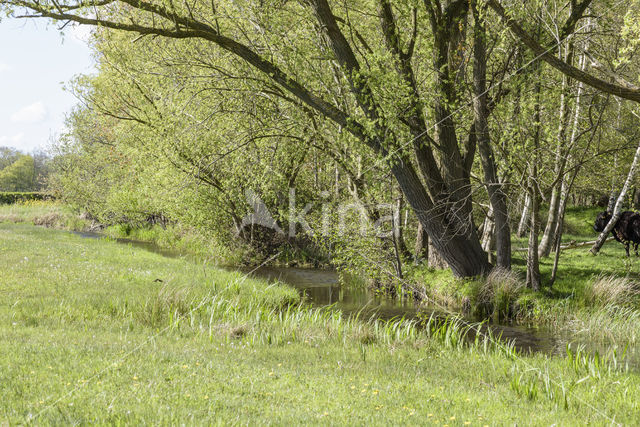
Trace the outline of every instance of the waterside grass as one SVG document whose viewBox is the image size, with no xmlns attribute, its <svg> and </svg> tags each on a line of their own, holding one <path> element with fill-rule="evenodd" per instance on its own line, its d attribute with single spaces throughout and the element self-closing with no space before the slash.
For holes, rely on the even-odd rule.
<svg viewBox="0 0 640 427">
<path fill-rule="evenodd" d="M 541 259 L 540 264 L 543 288 L 539 293 L 523 287 L 526 268 L 526 252 L 522 250 L 527 246 L 526 238 L 513 238 L 513 271 L 509 274 L 499 271 L 485 279 L 467 280 L 455 279 L 448 270 L 437 271 L 421 268 L 414 268 L 407 273 L 408 280 L 423 288 L 430 299 L 453 310 L 465 311 L 470 315 L 502 321 L 511 321 L 571 332 L 586 339 L 604 342 L 622 347 L 636 344 L 639 338 L 640 322 L 640 258 L 633 255 L 627 259 L 623 246 L 615 241 L 607 242 L 596 257 L 589 252 L 589 245 L 561 251 L 560 264 L 555 282 L 550 286 L 550 280 L 553 263 L 553 255 Z M 563 243 L 592 241 L 598 236 L 592 229 L 594 219 L 600 208 L 570 208 L 567 212 Z"/>
</svg>

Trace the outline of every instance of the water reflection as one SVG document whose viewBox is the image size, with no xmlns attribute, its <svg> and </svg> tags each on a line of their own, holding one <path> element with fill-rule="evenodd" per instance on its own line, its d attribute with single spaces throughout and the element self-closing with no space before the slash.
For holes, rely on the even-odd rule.
<svg viewBox="0 0 640 427">
<path fill-rule="evenodd" d="M 362 287 L 340 286 L 338 274 L 332 270 L 293 268 L 261 267 L 253 272 L 252 275 L 271 281 L 277 280 L 288 284 L 299 290 L 312 305 L 319 307 L 331 305 L 340 310 L 346 315 L 358 314 L 362 319 L 377 318 L 383 319 L 402 318 L 412 319 L 417 317 L 418 312 L 427 317 L 434 315 L 445 317 L 451 315 L 442 309 L 435 306 L 423 305 L 419 308 L 413 301 L 406 299 L 395 299 L 378 295 L 371 291 Z M 517 349 L 525 353 L 534 352 L 543 352 L 549 354 L 565 353 L 566 345 L 562 340 L 557 340 L 537 329 L 517 326 L 483 324 L 478 331 L 485 335 L 490 328 L 493 335 L 507 341 L 513 341 Z M 475 339 L 475 333 L 471 330 L 470 338 Z"/>
<path fill-rule="evenodd" d="M 288 284 L 299 290 L 312 305 L 319 307 L 331 305 L 346 315 L 358 314 L 362 319 L 377 318 L 385 319 L 398 318 L 416 318 L 419 311 L 422 316 L 435 315 L 445 317 L 451 315 L 440 308 L 432 305 L 422 305 L 418 308 L 412 300 L 391 298 L 377 295 L 373 292 L 361 287 L 341 286 L 338 274 L 332 270 L 293 268 L 261 267 L 253 272 L 252 275 L 271 281 L 277 280 Z M 504 342 L 512 342 L 517 350 L 525 354 L 540 353 L 551 355 L 565 355 L 568 344 L 575 350 L 579 344 L 584 346 L 587 351 L 592 353 L 598 351 L 602 356 L 612 349 L 607 343 L 595 343 L 575 335 L 573 332 L 560 332 L 518 325 L 484 324 L 479 327 L 480 334 L 485 334 L 490 330 L 493 336 Z M 627 350 L 626 358 L 632 369 L 640 368 L 640 356 L 635 349 Z M 468 337 L 473 340 L 477 332 L 473 328 Z M 471 323 L 476 323 L 478 319 L 466 319 Z M 623 354 L 621 349 L 618 354 Z"/>
<path fill-rule="evenodd" d="M 290 285 L 298 289 L 308 302 L 315 306 L 326 306 L 331 305 L 348 315 L 359 313 L 361 318 L 369 318 L 373 317 L 385 319 L 398 318 L 415 318 L 419 309 L 412 302 L 406 299 L 393 299 L 378 295 L 371 291 L 360 287 L 341 286 L 338 274 L 333 270 L 294 268 L 262 267 L 252 272 L 253 276 L 262 278 L 271 281 L 277 280 Z"/>
</svg>

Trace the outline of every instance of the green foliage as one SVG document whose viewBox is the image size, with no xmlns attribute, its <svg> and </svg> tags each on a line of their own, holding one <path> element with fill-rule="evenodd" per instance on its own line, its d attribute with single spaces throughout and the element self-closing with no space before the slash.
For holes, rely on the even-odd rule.
<svg viewBox="0 0 640 427">
<path fill-rule="evenodd" d="M 581 240 L 587 236 L 594 236 L 593 227 L 596 216 L 607 208 L 595 207 L 573 206 L 575 207 L 568 207 L 565 216 L 565 233 L 567 240 L 577 237 Z"/>
<path fill-rule="evenodd" d="M 20 157 L 14 162 L 0 171 L 0 191 L 16 192 L 29 191 L 35 187 L 36 183 L 36 178 L 35 163 L 33 157 L 26 155 Z"/>
<path fill-rule="evenodd" d="M 240 247 L 249 262 L 261 261 L 278 252 L 283 263 L 331 261 L 342 269 L 384 281 L 409 269 L 413 258 L 407 249 L 397 258 L 392 240 L 378 236 L 379 203 L 395 201 L 400 192 L 389 166 L 409 165 L 420 175 L 415 186 L 425 183 L 423 197 L 449 209 L 450 201 L 459 198 L 469 202 L 458 207 L 474 211 L 459 216 L 457 210 L 429 216 L 434 223 L 442 219 L 440 230 L 453 219 L 474 217 L 476 226 L 486 219 L 488 200 L 487 188 L 472 126 L 476 117 L 468 97 L 477 83 L 473 73 L 475 36 L 468 2 L 453 3 L 455 19 L 443 27 L 426 5 L 400 1 L 391 8 L 395 28 L 416 30 L 388 33 L 390 25 L 381 25 L 377 6 L 359 0 L 350 5 L 328 2 L 355 57 L 347 62 L 335 56 L 345 49 L 330 49 L 317 16 L 308 4 L 295 2 L 223 1 L 210 10 L 209 4 L 171 6 L 187 21 L 215 22 L 215 38 L 175 33 L 171 19 L 127 3 L 115 2 L 103 18 L 162 29 L 160 37 L 141 37 L 131 44 L 131 33 L 102 27 L 93 34 L 91 44 L 99 61 L 96 75 L 79 77 L 70 86 L 84 104 L 69 116 L 69 133 L 59 141 L 51 192 L 104 225 L 143 228 L 159 216 L 235 254 Z M 508 197 L 511 219 L 517 222 L 528 177 L 535 168 L 537 191 L 546 198 L 565 181 L 573 183 L 568 195 L 579 205 L 588 204 L 620 183 L 629 163 L 636 119 L 633 107 L 583 87 L 540 62 L 539 57 L 514 42 L 489 8 L 481 13 L 488 31 L 483 37 L 490 48 L 486 66 L 491 114 L 488 128 L 497 175 Z M 606 3 L 592 3 L 572 35 L 548 34 L 547 29 L 561 30 L 573 12 L 572 7 L 553 8 L 542 2 L 509 5 L 509 12 L 538 42 L 575 66 L 587 60 L 582 51 L 590 51 L 588 63 L 612 64 L 617 57 L 625 56 L 624 67 L 615 73 L 636 78 L 639 56 L 633 56 L 636 7 L 629 4 L 613 13 Z M 241 225 L 252 209 L 248 191 L 260 197 L 282 230 L 289 230 L 289 189 L 296 189 L 296 206 L 344 206 L 353 204 L 365 212 L 365 233 L 359 233 L 357 223 L 342 231 L 334 214 L 327 235 L 320 235 L 324 220 L 317 212 L 306 216 L 313 232 L 300 232 L 292 241 L 266 232 L 258 237 Z M 400 200 L 404 247 L 411 247 L 417 226 L 416 207 Z M 259 64 L 218 41 L 220 33 L 254 51 Z M 586 222 L 568 223 L 567 232 L 581 234 L 586 228 Z M 253 23 L 248 27 L 236 24 L 238 9 Z M 607 28 L 591 41 L 589 26 Z M 314 100 L 320 100 L 336 114 L 314 107 Z M 467 229 L 461 239 L 478 240 Z M 529 16 L 543 17 L 532 23 Z"/>
<path fill-rule="evenodd" d="M 9 147 L 0 147 L 0 171 L 4 169 L 12 164 L 20 158 L 21 154 L 19 151 Z"/>
</svg>

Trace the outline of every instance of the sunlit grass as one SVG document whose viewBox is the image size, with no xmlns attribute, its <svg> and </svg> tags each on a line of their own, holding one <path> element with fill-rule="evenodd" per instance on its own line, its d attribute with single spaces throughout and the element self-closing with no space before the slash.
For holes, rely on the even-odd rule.
<svg viewBox="0 0 640 427">
<path fill-rule="evenodd" d="M 20 224 L 0 223 L 0 288 L 3 303 L 0 307 L 0 417 L 10 424 L 27 422 L 65 424 L 77 423 L 290 424 L 491 424 L 604 424 L 614 415 L 617 422 L 633 424 L 637 420 L 640 385 L 639 378 L 582 354 L 570 360 L 517 356 L 511 346 L 495 346 L 494 340 L 480 336 L 474 343 L 464 339 L 465 329 L 473 327 L 459 320 L 427 319 L 422 329 L 413 321 L 372 321 L 344 317 L 330 309 L 315 310 L 299 304 L 299 294 L 289 287 L 250 279 L 235 273 L 179 259 L 168 259 L 152 253 L 108 241 L 89 240 L 62 232 Z"/>
<path fill-rule="evenodd" d="M 44 201 L 32 200 L 11 204 L 0 204 L 0 222 L 23 223 L 28 223 L 53 228 L 69 230 L 84 230 L 90 226 L 90 222 L 76 214 L 67 206 L 59 202 L 53 201 Z"/>
</svg>

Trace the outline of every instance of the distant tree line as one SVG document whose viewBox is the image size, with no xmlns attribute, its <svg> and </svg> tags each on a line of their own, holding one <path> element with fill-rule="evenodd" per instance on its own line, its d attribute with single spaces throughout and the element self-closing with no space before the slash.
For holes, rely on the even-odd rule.
<svg viewBox="0 0 640 427">
<path fill-rule="evenodd" d="M 45 188 L 46 184 L 46 178 L 49 172 L 48 156 L 43 153 L 34 153 L 30 155 L 23 154 L 17 150 L 6 147 L 0 147 L 0 192 L 32 192 L 39 191 Z"/>
</svg>

